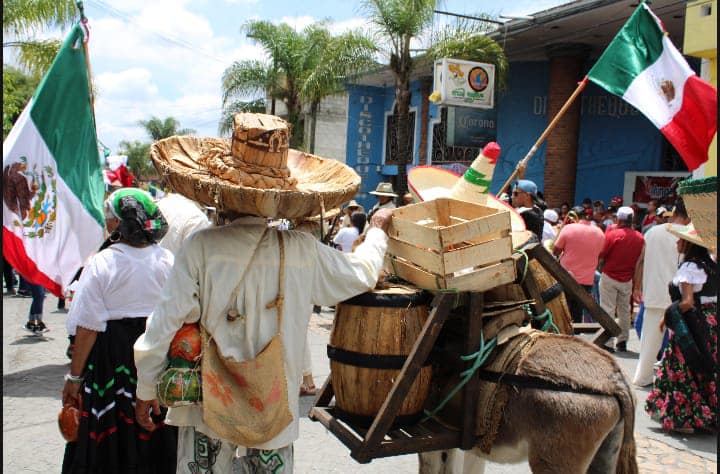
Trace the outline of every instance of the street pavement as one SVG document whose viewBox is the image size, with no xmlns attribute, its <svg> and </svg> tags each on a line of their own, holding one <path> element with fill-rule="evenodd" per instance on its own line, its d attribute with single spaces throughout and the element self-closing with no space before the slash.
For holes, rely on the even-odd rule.
<svg viewBox="0 0 720 474">
<path fill-rule="evenodd" d="M 46 298 L 44 320 L 51 330 L 42 337 L 29 336 L 22 328 L 26 320 L 31 299 L 4 295 L 3 302 L 3 471 L 10 473 L 59 473 L 65 444 L 57 428 L 57 415 L 61 406 L 60 397 L 64 374 L 69 370 L 69 361 L 65 355 L 68 341 L 65 327 L 66 311 L 56 309 L 57 299 L 51 295 Z M 702 432 L 691 435 L 666 434 L 642 409 L 648 389 L 635 389 L 637 402 L 635 431 L 640 473 L 717 473 L 717 435 Z M 348 449 L 319 423 L 308 420 L 307 415 L 314 397 L 301 397 L 300 439 L 295 443 L 295 473 L 390 473 L 397 474 L 416 473 L 418 468 L 417 456 L 409 455 L 375 460 L 368 464 L 359 464 L 350 457 Z M 332 312 L 324 311 L 312 317 L 309 331 L 315 383 L 319 388 L 330 373 L 326 350 L 333 317 Z M 615 357 L 626 372 L 633 374 L 640 342 L 632 332 L 627 352 Z M 488 463 L 485 472 L 515 474 L 530 472 L 527 464 L 503 465 Z"/>
</svg>

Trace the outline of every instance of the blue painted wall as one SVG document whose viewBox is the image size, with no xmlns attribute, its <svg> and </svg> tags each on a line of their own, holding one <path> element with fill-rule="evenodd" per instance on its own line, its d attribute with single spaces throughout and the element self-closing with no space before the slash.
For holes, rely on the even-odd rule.
<svg viewBox="0 0 720 474">
<path fill-rule="evenodd" d="M 491 192 L 497 192 L 514 170 L 518 162 L 525 156 L 547 125 L 547 95 L 549 80 L 549 64 L 545 62 L 519 62 L 510 64 L 507 89 L 498 95 L 497 142 L 502 148 L 493 176 Z M 545 145 L 543 144 L 535 153 L 529 163 L 525 177 L 535 182 L 543 190 L 545 159 Z"/>
<path fill-rule="evenodd" d="M 580 97 L 581 110 L 575 199 L 578 203 L 584 198 L 600 199 L 608 203 L 610 198 L 623 193 L 624 171 L 660 171 L 664 142 L 661 134 L 645 117 L 628 104 L 590 83 Z M 502 149 L 493 177 L 491 191 L 496 193 L 547 126 L 547 95 L 549 84 L 549 62 L 511 62 L 507 89 L 499 94 L 497 102 L 497 140 Z M 349 102 L 346 163 L 359 173 L 363 180 L 357 200 L 367 209 L 376 203 L 375 198 L 367 193 L 375 189 L 378 183 L 397 173 L 397 167 L 383 165 L 386 113 L 391 112 L 394 101 L 394 87 L 378 88 L 374 87 L 350 86 L 349 90 Z M 417 107 L 416 114 L 413 164 L 418 165 L 420 142 L 422 91 L 418 80 L 411 83 L 411 106 Z M 535 181 L 541 191 L 544 187 L 545 147 L 543 143 L 530 161 L 525 178 Z M 428 148 L 432 147 L 432 122 L 438 120 L 439 108 L 430 102 L 428 132 Z M 691 60 L 691 66 L 698 67 Z"/>
<path fill-rule="evenodd" d="M 580 97 L 581 106 L 575 198 L 579 204 L 584 198 L 599 199 L 608 204 L 611 197 L 623 194 L 624 176 L 625 171 L 660 171 L 663 148 L 663 139 L 661 133 L 638 111 L 620 98 L 608 93 L 590 82 Z"/>
<path fill-rule="evenodd" d="M 374 190 L 379 182 L 388 181 L 390 176 L 397 175 L 397 166 L 385 166 L 383 162 L 385 146 L 385 126 L 388 113 L 392 110 L 395 98 L 394 86 L 383 88 L 360 86 L 350 86 L 348 90 L 349 96 L 347 142 L 346 149 L 346 163 L 362 177 L 361 187 L 356 200 L 367 209 L 373 206 L 377 200 L 367 192 Z M 414 139 L 413 163 L 409 168 L 418 163 L 422 109 L 421 85 L 419 81 L 412 81 L 411 86 L 411 107 L 417 107 L 416 112 Z"/>
<path fill-rule="evenodd" d="M 383 88 L 352 86 L 348 89 L 349 97 L 347 141 L 346 146 L 346 164 L 354 169 L 362 179 L 360 189 L 356 200 L 367 209 L 376 203 L 374 197 L 366 193 L 375 189 L 378 183 L 382 181 L 381 177 L 383 140 L 385 124 L 384 120 L 386 94 Z"/>
</svg>

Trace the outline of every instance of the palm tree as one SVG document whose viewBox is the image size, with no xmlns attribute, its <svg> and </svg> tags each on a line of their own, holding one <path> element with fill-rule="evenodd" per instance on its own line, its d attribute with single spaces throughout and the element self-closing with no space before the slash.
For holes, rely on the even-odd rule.
<svg viewBox="0 0 720 474">
<path fill-rule="evenodd" d="M 353 74 L 374 68 L 378 65 L 374 58 L 377 48 L 374 42 L 358 31 L 350 31 L 335 37 L 329 37 L 320 59 L 313 70 L 304 79 L 300 94 L 303 101 L 309 103 L 311 123 L 308 140 L 308 152 L 315 153 L 315 132 L 320 101 L 325 97 L 342 91 L 347 77 Z"/>
<path fill-rule="evenodd" d="M 411 161 L 409 120 L 410 94 L 410 75 L 412 70 L 413 62 L 411 55 L 411 41 L 421 36 L 432 24 L 433 15 L 437 0 L 363 0 L 362 5 L 381 40 L 386 46 L 389 59 L 389 65 L 395 79 L 395 85 L 397 138 L 398 162 L 397 191 L 401 196 L 407 192 L 407 176 L 406 171 L 407 163 Z"/>
<path fill-rule="evenodd" d="M 138 122 L 146 131 L 152 140 L 156 141 L 176 135 L 191 135 L 197 132 L 192 129 L 181 129 L 180 124 L 177 120 L 171 117 L 165 119 L 164 121 L 157 117 L 153 116 L 150 120 Z"/>
<path fill-rule="evenodd" d="M 269 59 L 268 62 L 246 60 L 234 63 L 223 73 L 223 119 L 220 126 L 223 132 L 228 132 L 232 114 L 238 109 L 238 101 L 246 103 L 239 108 L 252 106 L 246 98 L 265 94 L 271 100 L 283 100 L 288 112 L 288 120 L 295 133 L 291 134 L 291 146 L 298 147 L 303 143 L 303 129 L 301 125 L 302 103 L 315 104 L 315 111 L 321 98 L 336 91 L 342 84 L 342 77 L 355 68 L 366 66 L 372 44 L 358 33 L 349 33 L 335 37 L 331 35 L 324 22 L 316 22 L 299 32 L 286 24 L 275 25 L 267 21 L 251 21 L 244 26 L 247 36 L 262 46 Z"/>
<path fill-rule="evenodd" d="M 74 0 L 8 0 L 3 2 L 3 34 L 11 37 L 13 41 L 3 42 L 3 48 L 13 48 L 17 50 L 17 57 L 19 65 L 30 74 L 41 76 L 48 70 L 58 52 L 61 42 L 60 40 L 38 40 L 34 38 L 35 34 L 49 27 L 54 28 L 64 28 L 72 24 L 79 16 Z"/>
<path fill-rule="evenodd" d="M 390 67 L 395 79 L 396 116 L 398 161 L 397 191 L 401 196 L 407 192 L 407 163 L 412 162 L 412 152 L 409 139 L 412 132 L 409 126 L 410 86 L 410 79 L 415 60 L 411 55 L 411 43 L 428 35 L 432 22 L 437 0 L 363 0 L 362 6 L 376 30 L 378 42 L 385 45 Z M 454 26 L 442 28 L 431 40 L 434 45 L 429 48 L 427 55 L 432 58 L 451 57 L 495 63 L 503 75 L 507 69 L 507 63 L 501 48 L 493 41 L 483 35 L 487 30 L 487 23 L 458 22 Z"/>
</svg>

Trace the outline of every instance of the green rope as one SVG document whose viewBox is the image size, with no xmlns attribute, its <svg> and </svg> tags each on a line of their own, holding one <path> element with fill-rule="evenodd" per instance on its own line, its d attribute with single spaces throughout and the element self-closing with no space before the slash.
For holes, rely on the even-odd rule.
<svg viewBox="0 0 720 474">
<path fill-rule="evenodd" d="M 526 276 L 529 264 L 529 257 L 526 252 L 520 249 L 515 249 L 513 253 L 517 253 L 522 255 L 524 257 L 525 263 L 524 267 L 523 268 L 523 273 L 520 281 L 519 284 L 523 283 Z"/>
<path fill-rule="evenodd" d="M 473 168 L 469 167 L 463 175 L 463 179 L 464 179 L 470 183 L 489 189 L 491 182 L 487 180 L 485 175 L 477 171 Z"/>
<path fill-rule="evenodd" d="M 541 331 L 546 332 L 551 332 L 548 330 L 552 329 L 552 332 L 558 334 L 561 332 L 553 321 L 553 316 L 550 310 L 546 309 L 544 312 L 536 316 L 532 316 L 532 320 L 541 321 L 545 320 L 541 328 Z"/>
<path fill-rule="evenodd" d="M 425 421 L 436 416 L 437 413 L 445 407 L 445 406 L 471 378 L 478 368 L 482 366 L 487 360 L 492 351 L 497 346 L 497 339 L 496 337 L 486 342 L 483 337 L 481 329 L 481 340 L 480 349 L 476 352 L 470 355 L 460 356 L 460 359 L 465 362 L 474 360 L 472 366 L 466 370 L 460 373 L 462 379 L 435 409 L 431 411 L 425 410 L 425 416 L 422 421 Z"/>
</svg>

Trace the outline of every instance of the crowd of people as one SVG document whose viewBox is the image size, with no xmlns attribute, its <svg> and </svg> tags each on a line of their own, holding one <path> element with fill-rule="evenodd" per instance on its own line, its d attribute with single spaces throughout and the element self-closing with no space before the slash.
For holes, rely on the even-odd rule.
<svg viewBox="0 0 720 474">
<path fill-rule="evenodd" d="M 202 318 L 222 355 L 250 361 L 274 334 L 279 335 L 286 355 L 281 372 L 293 394 L 315 395 L 307 334 L 310 307 L 331 306 L 373 287 L 382 269 L 391 209 L 413 202 L 410 194 L 400 198 L 389 183 L 380 183 L 372 193 L 378 201 L 368 212 L 354 200 L 329 219 L 272 220 L 203 208 L 173 192 L 160 198 L 138 188 L 121 188 L 108 195 L 105 206 L 108 239 L 80 272 L 67 320 L 71 362 L 62 393 L 63 404 L 83 408 L 77 440 L 67 443 L 62 472 L 176 472 L 230 472 L 231 465 L 249 472 L 292 472 L 292 442 L 298 437 L 298 398 L 287 397 L 290 424 L 270 441 L 245 449 L 207 426 L 198 405 L 168 409 L 157 404 L 155 382 L 166 362 L 168 345 L 180 326 Z M 637 206 L 624 206 L 621 197 L 612 198 L 609 205 L 585 198 L 580 205 L 549 208 L 534 182 L 520 178 L 513 187 L 511 196 L 500 196 L 518 211 L 527 227 L 607 313 L 617 318 L 621 331 L 608 351 L 626 351 L 635 302 L 645 320 L 640 331 L 641 349 L 633 384 L 652 387 L 645 409 L 666 429 L 687 432 L 699 428 L 714 429 L 718 401 L 715 397 L 717 264 L 702 244 L 675 237 L 662 224 L 688 225 L 689 217 L 680 198 L 671 206 L 650 202 L 644 215 Z M 672 325 L 669 340 L 665 337 L 668 306 L 681 315 L 692 311 L 700 322 L 691 330 L 705 335 L 694 364 L 688 364 L 688 331 Z M 33 296 L 28 325 L 42 324 L 42 297 L 20 281 L 19 291 Z M 568 299 L 573 322 L 588 321 L 581 303 Z M 248 334 L 238 334 L 229 310 L 236 306 Z M 14 293 L 14 275 L 4 261 L 6 288 Z M 247 267 L 252 258 L 257 263 L 237 284 L 236 269 Z M 305 283 L 283 288 L 283 271 L 287 280 Z M 282 317 L 283 304 L 293 317 Z"/>
<path fill-rule="evenodd" d="M 524 220 L 528 230 L 557 258 L 559 262 L 619 325 L 620 333 L 606 349 L 611 352 L 625 352 L 633 319 L 640 338 L 640 352 L 632 383 L 638 387 L 652 387 L 645 404 L 646 411 L 666 429 L 689 434 L 696 429 L 717 430 L 717 398 L 715 392 L 717 373 L 717 311 L 718 275 L 717 256 L 708 253 L 712 243 L 704 242 L 695 234 L 682 198 L 678 197 L 672 205 L 651 200 L 643 213 L 637 205 L 624 206 L 621 196 L 612 197 L 608 207 L 601 201 L 586 198 L 576 207 L 564 202 L 557 208 L 549 208 L 533 181 L 519 179 L 510 196 L 500 196 L 515 208 Z M 566 294 L 573 323 L 593 321 L 578 301 Z"/>
</svg>

